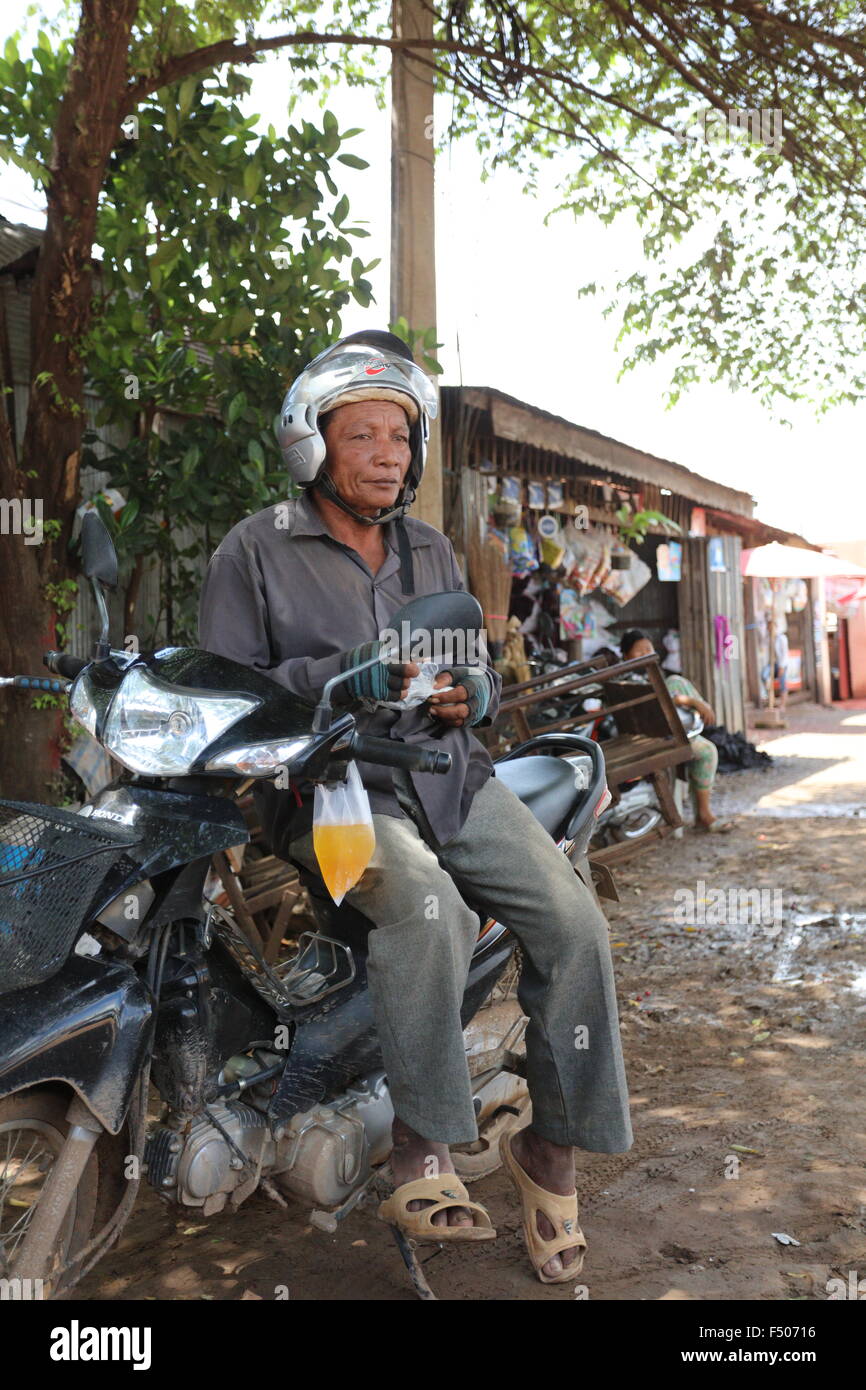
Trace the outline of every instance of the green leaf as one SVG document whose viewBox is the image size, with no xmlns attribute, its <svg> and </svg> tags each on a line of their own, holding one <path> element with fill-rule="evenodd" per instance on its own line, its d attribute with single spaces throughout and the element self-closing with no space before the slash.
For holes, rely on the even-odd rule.
<svg viewBox="0 0 866 1390">
<path fill-rule="evenodd" d="M 175 259 L 182 249 L 182 243 L 177 239 L 169 239 L 161 242 L 156 251 L 150 258 L 150 264 L 151 268 L 162 265 Z"/>
<path fill-rule="evenodd" d="M 255 315 L 253 310 L 247 306 L 241 306 L 235 311 L 230 320 L 228 332 L 228 336 L 232 338 L 240 337 L 248 331 L 255 321 Z"/>
<path fill-rule="evenodd" d="M 264 473 L 265 462 L 263 448 L 257 439 L 252 439 L 248 442 L 247 449 L 247 455 L 251 462 L 256 465 Z"/>
<path fill-rule="evenodd" d="M 186 451 L 181 461 L 181 472 L 183 477 L 188 478 L 193 474 L 198 465 L 201 455 L 201 451 L 198 444 L 193 444 Z"/>
<path fill-rule="evenodd" d="M 120 514 L 119 527 L 120 531 L 128 531 L 135 521 L 138 515 L 140 508 L 140 499 L 137 497 L 132 497 L 123 508 Z"/>
<path fill-rule="evenodd" d="M 369 162 L 353 154 L 341 154 L 336 157 L 340 163 L 352 168 L 362 170 L 369 167 Z"/>
<path fill-rule="evenodd" d="M 229 424 L 233 424 L 237 419 L 241 412 L 246 408 L 247 400 L 246 394 L 242 391 L 238 391 L 230 403 L 227 416 Z"/>
<path fill-rule="evenodd" d="M 182 81 L 179 88 L 177 101 L 180 118 L 184 120 L 188 114 L 197 89 L 199 78 L 199 74 L 192 74 Z"/>
<path fill-rule="evenodd" d="M 243 187 L 247 198 L 252 199 L 255 195 L 259 187 L 262 177 L 262 169 L 260 165 L 254 163 L 250 163 L 245 167 L 243 175 Z"/>
</svg>

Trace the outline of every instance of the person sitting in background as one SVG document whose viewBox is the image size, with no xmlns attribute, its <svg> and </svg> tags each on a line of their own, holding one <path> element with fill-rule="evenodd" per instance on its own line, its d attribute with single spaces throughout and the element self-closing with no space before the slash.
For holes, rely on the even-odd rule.
<svg viewBox="0 0 866 1390">
<path fill-rule="evenodd" d="M 730 831 L 733 827 L 731 821 L 720 821 L 711 810 L 710 799 L 718 763 L 718 750 L 711 741 L 699 735 L 690 740 L 692 758 L 688 770 L 688 778 L 695 809 L 695 827 L 705 832 L 722 833 Z M 696 710 L 706 726 L 715 724 L 715 712 L 690 682 L 680 674 L 667 674 L 664 679 L 675 705 Z M 655 649 L 651 640 L 642 630 L 633 629 L 624 633 L 621 639 L 622 660 L 629 660 L 654 654 Z"/>
<path fill-rule="evenodd" d="M 593 653 L 591 659 L 599 665 L 611 666 L 619 663 L 622 658 L 614 649 L 608 646 L 602 646 Z"/>
</svg>

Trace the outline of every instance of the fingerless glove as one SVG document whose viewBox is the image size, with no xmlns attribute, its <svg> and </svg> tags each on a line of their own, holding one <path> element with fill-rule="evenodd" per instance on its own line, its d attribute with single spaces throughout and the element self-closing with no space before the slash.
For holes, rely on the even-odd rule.
<svg viewBox="0 0 866 1390">
<path fill-rule="evenodd" d="M 491 690 L 489 681 L 485 672 L 477 668 L 463 667 L 451 667 L 454 686 L 463 685 L 467 691 L 469 712 L 468 726 L 480 725 L 485 718 L 490 699 Z"/>
<path fill-rule="evenodd" d="M 399 699 L 404 679 L 401 664 L 381 662 L 359 672 L 343 684 L 342 689 L 352 698 L 379 701 Z M 365 643 L 342 653 L 340 669 L 344 671 L 379 654 L 383 645 L 379 640 Z"/>
</svg>

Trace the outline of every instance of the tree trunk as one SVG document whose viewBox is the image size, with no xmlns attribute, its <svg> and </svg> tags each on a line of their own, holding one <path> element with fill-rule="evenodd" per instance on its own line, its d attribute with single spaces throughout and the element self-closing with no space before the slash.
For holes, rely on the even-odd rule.
<svg viewBox="0 0 866 1390">
<path fill-rule="evenodd" d="M 98 200 L 111 150 L 120 137 L 120 123 L 127 109 L 128 47 L 139 0 L 84 0 L 74 51 L 54 133 L 47 197 L 47 224 L 39 252 L 31 302 L 31 373 L 29 406 L 18 468 L 9 429 L 0 428 L 0 497 L 31 501 L 37 514 L 60 523 L 58 534 L 29 546 L 21 534 L 0 536 L 0 592 L 7 596 L 7 611 L 0 643 L 4 674 L 43 674 L 42 652 L 53 642 L 54 617 L 45 593 L 45 583 L 57 583 L 69 574 L 68 545 L 79 495 L 80 451 L 83 422 L 84 367 L 79 346 L 91 320 L 92 254 Z M 3 795 L 36 801 L 48 795 L 52 771 L 56 765 L 59 716 L 34 713 L 25 695 L 4 691 L 0 729 L 0 764 Z"/>
</svg>

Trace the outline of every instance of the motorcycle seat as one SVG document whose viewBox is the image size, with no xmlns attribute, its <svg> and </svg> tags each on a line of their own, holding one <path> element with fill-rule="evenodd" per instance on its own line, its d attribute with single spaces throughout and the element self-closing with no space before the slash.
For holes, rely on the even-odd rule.
<svg viewBox="0 0 866 1390">
<path fill-rule="evenodd" d="M 576 787 L 574 768 L 562 758 L 545 755 L 535 755 L 496 763 L 496 777 L 512 790 L 531 811 L 546 830 L 557 840 L 563 834 L 574 810 L 579 791 Z"/>
</svg>

